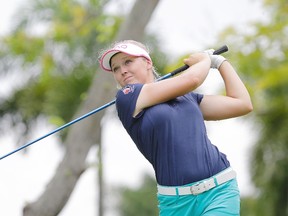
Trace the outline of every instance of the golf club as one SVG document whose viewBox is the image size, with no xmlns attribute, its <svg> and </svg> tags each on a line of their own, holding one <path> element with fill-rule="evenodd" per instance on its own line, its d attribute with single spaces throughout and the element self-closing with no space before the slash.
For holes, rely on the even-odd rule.
<svg viewBox="0 0 288 216">
<path fill-rule="evenodd" d="M 75 123 L 80 121 L 104 109 L 116 103 L 116 99 L 113 100 L 107 103 L 102 106 L 95 109 L 67 123 L 44 135 L 10 152 L 0 157 L 0 161 L 1 160 L 35 143 L 41 140 L 70 126 Z M 157 79 L 157 81 L 163 80 L 171 77 L 187 69 L 190 66 L 185 65 Z M 213 52 L 213 55 L 218 55 L 228 51 L 228 49 L 227 45 L 225 45 L 221 47 Z"/>
</svg>

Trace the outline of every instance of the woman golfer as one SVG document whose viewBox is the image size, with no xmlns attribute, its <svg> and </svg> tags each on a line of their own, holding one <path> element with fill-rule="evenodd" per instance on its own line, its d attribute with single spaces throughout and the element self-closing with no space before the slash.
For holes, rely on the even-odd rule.
<svg viewBox="0 0 288 216">
<path fill-rule="evenodd" d="M 126 40 L 115 44 L 103 53 L 99 59 L 101 67 L 106 71 L 110 71 L 121 88 L 118 92 L 116 98 L 116 106 L 119 117 L 123 125 L 140 151 L 152 165 L 154 169 L 158 186 L 158 193 L 159 211 L 161 216 L 201 216 L 217 216 L 240 215 L 240 197 L 235 172 L 230 166 L 225 154 L 221 153 L 210 141 L 206 132 L 204 120 L 220 120 L 245 115 L 253 109 L 248 91 L 231 65 L 223 56 L 213 55 L 209 52 L 196 53 L 189 56 L 184 62 L 189 68 L 179 75 L 171 78 L 155 82 L 155 72 L 152 61 L 146 48 L 143 44 L 132 40 Z M 218 68 L 225 84 L 226 96 L 218 95 L 204 95 L 192 92 L 202 84 L 211 68 Z"/>
</svg>

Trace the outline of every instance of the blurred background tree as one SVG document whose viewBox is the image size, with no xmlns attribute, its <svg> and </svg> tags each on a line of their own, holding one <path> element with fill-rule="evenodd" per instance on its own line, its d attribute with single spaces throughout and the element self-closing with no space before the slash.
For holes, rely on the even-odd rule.
<svg viewBox="0 0 288 216">
<path fill-rule="evenodd" d="M 2 98 L 0 112 L 0 116 L 9 116 L 13 123 L 13 126 L 20 124 L 26 127 L 16 127 L 23 129 L 19 135 L 19 139 L 31 131 L 34 124 L 38 117 L 45 116 L 49 122 L 54 125 L 59 126 L 66 122 L 70 121 L 79 106 L 86 98 L 87 92 L 97 68 L 97 50 L 101 50 L 103 46 L 114 38 L 121 21 L 121 16 L 116 17 L 105 15 L 103 12 L 107 2 L 93 1 L 83 5 L 76 1 L 52 1 L 43 1 L 30 1 L 30 7 L 25 9 L 21 9 L 21 16 L 18 16 L 14 24 L 14 29 L 11 34 L 1 40 L 1 73 L 5 75 L 8 82 L 10 77 L 15 78 L 11 84 L 14 88 L 10 89 L 10 93 L 6 98 Z M 20 140 L 22 144 L 24 140 Z"/>
<path fill-rule="evenodd" d="M 288 180 L 288 120 L 288 63 L 287 59 L 288 49 L 288 43 L 287 39 L 288 35 L 288 2 L 281 0 L 271 1 L 267 0 L 263 2 L 266 8 L 265 21 L 260 23 L 255 23 L 247 28 L 244 33 L 236 29 L 231 28 L 224 32 L 224 40 L 231 45 L 232 50 L 231 57 L 238 67 L 238 69 L 246 78 L 245 83 L 248 85 L 253 98 L 254 110 L 255 132 L 258 138 L 252 153 L 251 164 L 251 174 L 257 190 L 253 198 L 258 200 L 252 202 L 256 213 L 250 215 L 272 216 L 288 216 L 288 188 L 287 184 Z M 247 199 L 244 203 L 243 209 L 248 208 L 250 203 Z"/>
<path fill-rule="evenodd" d="M 120 216 L 136 216 L 134 215 L 141 216 L 154 216 L 158 215 L 157 198 L 156 193 L 157 195 L 157 190 L 155 186 L 156 184 L 155 178 L 150 176 L 149 174 L 144 174 L 142 183 L 136 188 L 129 188 L 126 186 L 118 187 L 117 190 L 120 198 L 117 204 L 117 208 Z"/>
</svg>

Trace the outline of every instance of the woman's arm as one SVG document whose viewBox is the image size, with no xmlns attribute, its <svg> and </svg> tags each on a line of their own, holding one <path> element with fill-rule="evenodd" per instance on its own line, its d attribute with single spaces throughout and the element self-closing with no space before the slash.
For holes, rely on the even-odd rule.
<svg viewBox="0 0 288 216">
<path fill-rule="evenodd" d="M 177 97 L 185 94 L 195 89 L 202 84 L 207 76 L 210 69 L 211 61 L 207 53 L 198 53 L 190 55 L 188 59 L 184 59 L 184 63 L 191 66 L 181 74 L 177 76 L 157 82 L 152 83 L 148 83 L 144 85 L 139 95 L 136 105 L 134 116 L 138 114 L 142 110 L 147 107 L 149 107 L 161 103 L 168 101 Z"/>
<path fill-rule="evenodd" d="M 224 61 L 219 68 L 219 71 L 224 81 L 226 92 L 226 96 L 214 95 L 205 95 L 200 103 L 200 107 L 203 114 L 205 120 L 218 120 L 230 118 L 245 115 L 253 110 L 253 106 L 251 101 L 250 96 L 245 86 L 232 66 L 228 61 Z"/>
</svg>

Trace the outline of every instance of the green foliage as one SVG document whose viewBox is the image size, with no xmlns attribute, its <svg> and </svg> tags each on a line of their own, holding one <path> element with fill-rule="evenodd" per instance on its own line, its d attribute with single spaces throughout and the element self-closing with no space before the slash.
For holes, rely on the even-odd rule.
<svg viewBox="0 0 288 216">
<path fill-rule="evenodd" d="M 26 34 L 22 31 L 19 31 L 14 33 L 13 37 L 7 37 L 5 41 L 6 45 L 9 46 L 10 54 L 18 56 L 20 55 L 24 57 L 24 62 L 33 62 L 40 54 L 43 49 L 44 45 L 44 42 L 42 38 L 33 37 Z"/>
<path fill-rule="evenodd" d="M 259 195 L 257 199 L 255 211 L 252 215 L 270 216 L 272 215 L 283 216 L 288 214 L 288 189 L 287 185 L 288 177 L 288 119 L 288 75 L 287 77 L 288 65 L 287 61 L 288 47 L 287 39 L 288 33 L 287 29 L 288 23 L 288 6 L 287 1 L 265 1 L 267 9 L 271 17 L 263 23 L 253 23 L 251 34 L 243 34 L 235 29 L 229 28 L 224 34 L 224 38 L 231 43 L 231 60 L 236 62 L 238 66 L 238 70 L 245 78 L 245 82 L 248 86 L 251 94 L 254 106 L 254 115 L 259 131 L 255 131 L 259 137 L 253 151 L 252 172 L 253 181 L 259 190 Z"/>
<path fill-rule="evenodd" d="M 16 118 L 12 117 L 14 126 L 23 121 L 27 128 L 24 133 L 28 132 L 31 126 L 41 114 L 49 118 L 50 122 L 58 126 L 71 120 L 79 105 L 85 98 L 86 93 L 98 66 L 97 58 L 98 53 L 115 35 L 121 22 L 120 18 L 111 16 L 103 13 L 105 6 L 105 1 L 96 0 L 87 2 L 79 1 L 57 0 L 31 0 L 28 8 L 21 10 L 21 16 L 18 16 L 18 20 L 15 19 L 14 28 L 11 34 L 2 38 L 0 44 L 2 48 L 0 57 L 1 73 L 8 77 L 16 74 L 18 80 L 23 80 L 20 86 L 16 85 L 9 97 L 0 101 L 0 116 L 19 116 Z M 42 30 L 40 33 L 35 33 L 40 25 Z"/>
<path fill-rule="evenodd" d="M 145 216 L 149 215 L 150 216 L 154 216 L 158 215 L 158 206 L 157 208 L 158 203 L 156 194 L 157 192 L 156 187 L 156 183 L 154 179 L 148 175 L 146 175 L 145 177 L 144 175 L 143 183 L 138 187 L 140 188 L 132 189 L 124 187 L 118 189 L 120 193 L 121 199 L 118 208 L 121 216 Z"/>
<path fill-rule="evenodd" d="M 252 197 L 242 197 L 241 200 L 241 215 L 248 216 L 258 216 L 258 215 L 260 216 L 261 215 L 256 213 L 260 211 L 257 208 L 257 199 Z"/>
</svg>

